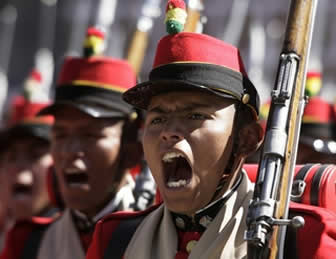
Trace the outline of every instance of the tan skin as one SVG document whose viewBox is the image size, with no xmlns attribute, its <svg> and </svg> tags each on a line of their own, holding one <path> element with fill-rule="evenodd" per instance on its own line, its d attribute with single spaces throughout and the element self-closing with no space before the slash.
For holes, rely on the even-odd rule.
<svg viewBox="0 0 336 259">
<path fill-rule="evenodd" d="M 235 106 L 231 100 L 208 94 L 197 92 L 170 92 L 152 98 L 149 105 L 145 125 L 143 141 L 145 157 L 154 177 L 164 201 L 169 210 L 191 216 L 200 209 L 207 205 L 213 198 L 217 185 L 223 177 L 227 178 L 226 185 L 219 195 L 223 194 L 233 183 L 246 156 L 255 150 L 261 141 L 261 128 L 258 124 L 254 123 L 242 132 L 235 132 L 233 123 L 236 110 Z M 167 183 L 167 177 L 162 160 L 163 155 L 172 150 L 183 154 L 186 158 L 192 171 L 190 181 L 184 188 L 168 188 Z M 225 171 L 233 148 L 234 134 L 239 134 L 239 148 L 236 152 L 233 172 Z M 258 137 L 251 138 L 251 134 Z"/>
<path fill-rule="evenodd" d="M 134 150 L 131 146 L 122 144 L 122 133 L 124 121 L 109 119 L 96 119 L 74 108 L 67 108 L 66 112 L 61 111 L 55 115 L 55 123 L 52 132 L 52 153 L 55 163 L 55 168 L 62 195 L 65 201 L 67 207 L 81 211 L 90 217 L 95 215 L 110 201 L 121 186 L 122 182 L 116 180 L 117 174 L 124 174 L 130 167 L 131 162 L 127 163 L 122 158 L 122 154 L 131 154 Z M 65 179 L 66 170 L 74 169 L 87 175 L 88 179 L 87 183 L 76 186 L 69 185 Z"/>
<path fill-rule="evenodd" d="M 5 180 L 7 183 L 10 196 L 9 202 L 11 215 L 17 220 L 26 219 L 39 214 L 41 211 L 49 206 L 49 201 L 46 182 L 47 172 L 52 163 L 52 159 L 49 150 L 49 144 L 45 141 L 35 137 L 26 137 L 17 138 L 11 142 L 8 150 L 4 153 L 2 161 L 2 169 L 6 176 Z M 15 187 L 20 184 L 25 184 L 31 188 L 31 192 L 18 194 Z M 31 183 L 23 181 L 27 176 L 31 178 Z"/>
</svg>

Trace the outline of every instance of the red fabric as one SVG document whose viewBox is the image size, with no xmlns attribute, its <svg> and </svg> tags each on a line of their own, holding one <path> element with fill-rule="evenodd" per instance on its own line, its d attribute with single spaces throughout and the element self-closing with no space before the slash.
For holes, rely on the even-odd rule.
<svg viewBox="0 0 336 259">
<path fill-rule="evenodd" d="M 121 221 L 137 217 L 141 215 L 148 214 L 152 211 L 158 207 L 158 205 L 151 207 L 144 211 L 138 212 L 124 212 L 122 211 L 111 214 L 105 217 L 97 223 L 92 240 L 92 241 L 88 250 L 86 258 L 91 259 L 104 258 L 104 253 L 108 246 L 109 241 L 112 234 Z"/>
<path fill-rule="evenodd" d="M 303 204 L 291 203 L 290 208 L 292 212 L 301 214 L 305 219 L 305 226 L 298 230 L 297 243 L 298 251 L 300 259 L 334 259 L 336 254 L 336 215 L 328 210 L 313 206 Z M 104 252 L 106 249 L 111 236 L 114 230 L 119 224 L 123 220 L 137 215 L 137 213 L 129 213 L 121 212 L 123 213 L 118 213 L 108 216 L 97 224 L 95 231 L 94 236 L 87 254 L 87 259 L 102 259 L 104 256 Z M 178 253 L 175 258 L 184 259 L 186 258 L 184 253 Z"/>
<path fill-rule="evenodd" d="M 105 85 L 116 86 L 122 90 L 126 90 L 132 87 L 136 84 L 136 75 L 133 69 L 129 63 L 125 61 L 116 59 L 101 57 L 93 57 L 88 59 L 84 58 L 75 58 L 71 57 L 66 59 L 62 68 L 58 82 L 58 85 L 64 85 L 71 84 L 75 81 L 86 81 L 91 82 L 97 86 L 98 88 L 100 84 L 102 88 Z"/>
<path fill-rule="evenodd" d="M 87 32 L 87 36 L 95 36 L 103 39 L 105 38 L 105 34 L 101 31 L 94 27 L 89 27 L 91 28 L 88 28 Z"/>
<path fill-rule="evenodd" d="M 193 240 L 197 241 L 200 239 L 201 235 L 200 233 L 196 232 L 185 232 L 179 231 L 178 234 L 178 238 L 179 242 L 178 247 L 178 251 L 175 256 L 175 259 L 187 259 L 189 255 L 189 254 L 186 249 L 189 242 Z"/>
<path fill-rule="evenodd" d="M 335 121 L 335 114 L 332 106 L 321 98 L 317 96 L 316 96 L 309 99 L 307 104 L 304 110 L 304 112 L 302 120 L 303 123 L 311 123 L 309 122 L 316 123 L 329 123 L 333 121 Z"/>
<path fill-rule="evenodd" d="M 84 234 L 80 234 L 80 238 L 82 246 L 85 252 L 87 251 L 92 240 L 93 233 L 88 233 Z"/>
<path fill-rule="evenodd" d="M 170 10 L 171 9 L 176 8 L 180 8 L 185 10 L 186 8 L 186 6 L 184 0 L 169 0 L 166 7 L 166 12 Z"/>
<path fill-rule="evenodd" d="M 217 39 L 204 34 L 185 32 L 184 32 L 173 35 L 168 35 L 161 39 L 158 45 L 153 67 L 158 67 L 158 66 L 175 62 L 191 62 L 195 63 L 199 62 L 204 63 L 208 63 L 223 66 L 241 73 L 247 77 L 245 69 L 238 49 L 235 47 Z"/>
<path fill-rule="evenodd" d="M 328 210 L 319 207 L 306 205 L 305 204 L 291 203 L 290 208 L 292 212 L 298 213 L 304 217 L 305 221 L 304 227 L 299 229 L 297 235 L 297 246 L 298 254 L 300 259 L 334 259 L 336 254 L 336 214 Z"/>
<path fill-rule="evenodd" d="M 134 180 L 141 172 L 141 167 L 142 166 L 138 165 L 134 167 L 132 169 L 131 167 L 130 173 L 132 176 Z"/>
<path fill-rule="evenodd" d="M 25 221 L 16 223 L 14 227 L 7 233 L 7 235 L 4 248 L 1 253 L 0 259 L 20 259 L 24 248 L 24 246 L 34 228 L 38 225 L 46 225 L 51 223 L 55 219 L 51 218 L 43 218 L 35 217 L 30 221 Z"/>
<path fill-rule="evenodd" d="M 15 96 L 12 102 L 11 113 L 9 120 L 9 125 L 11 126 L 15 124 L 20 122 L 29 123 L 33 123 L 52 124 L 54 120 L 52 116 L 44 116 L 36 117 L 36 114 L 42 109 L 50 104 L 49 102 L 45 103 L 33 103 L 29 101 L 28 101 L 22 96 Z"/>
<path fill-rule="evenodd" d="M 31 73 L 30 78 L 40 83 L 42 82 L 42 77 L 41 73 L 36 70 L 33 70 Z"/>
<path fill-rule="evenodd" d="M 317 71 L 311 71 L 307 72 L 307 79 L 315 77 L 317 78 L 321 78 L 321 73 Z"/>
</svg>

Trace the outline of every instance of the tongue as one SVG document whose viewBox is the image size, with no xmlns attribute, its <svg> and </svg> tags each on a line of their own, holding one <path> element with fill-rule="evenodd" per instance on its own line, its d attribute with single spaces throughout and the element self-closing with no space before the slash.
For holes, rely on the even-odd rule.
<svg viewBox="0 0 336 259">
<path fill-rule="evenodd" d="M 172 165 L 168 173 L 169 177 L 168 181 L 188 180 L 191 178 L 191 169 L 186 159 L 182 158 L 177 158 L 172 164 L 171 162 Z"/>
</svg>

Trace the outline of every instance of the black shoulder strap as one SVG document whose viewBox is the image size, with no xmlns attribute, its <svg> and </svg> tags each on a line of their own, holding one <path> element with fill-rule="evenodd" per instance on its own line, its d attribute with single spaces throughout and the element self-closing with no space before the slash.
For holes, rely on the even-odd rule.
<svg viewBox="0 0 336 259">
<path fill-rule="evenodd" d="M 49 224 L 48 225 L 40 226 L 39 226 L 32 231 L 29 237 L 24 246 L 22 254 L 20 259 L 36 259 L 37 257 L 38 251 L 43 235 L 47 228 L 48 228 Z"/>
<path fill-rule="evenodd" d="M 291 226 L 287 226 L 286 229 L 286 234 L 284 252 L 284 259 L 299 259 L 298 252 L 297 254 L 298 249 L 297 238 L 297 230 L 296 228 Z M 290 212 L 289 217 L 289 218 L 293 218 L 295 216 L 301 215 L 297 213 Z"/>
<path fill-rule="evenodd" d="M 148 214 L 145 214 L 140 216 L 122 221 L 120 223 L 116 228 L 113 233 L 111 238 L 108 243 L 107 249 L 105 251 L 104 255 L 104 259 L 120 259 L 122 258 L 127 247 L 131 239 L 137 228 L 143 220 L 147 215 Z"/>
</svg>

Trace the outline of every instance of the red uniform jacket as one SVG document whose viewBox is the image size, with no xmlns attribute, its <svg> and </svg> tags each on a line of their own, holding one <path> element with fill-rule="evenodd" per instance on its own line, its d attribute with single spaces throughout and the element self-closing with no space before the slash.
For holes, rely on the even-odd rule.
<svg viewBox="0 0 336 259">
<path fill-rule="evenodd" d="M 299 214 L 305 218 L 305 226 L 298 230 L 296 236 L 296 244 L 298 257 L 301 259 L 334 259 L 336 256 L 336 214 L 328 210 L 314 206 L 294 203 L 291 203 L 290 213 Z M 142 217 L 148 214 L 155 208 L 150 209 L 139 213 L 124 213 L 126 212 L 112 214 L 106 217 L 97 224 L 93 238 L 87 254 L 87 259 L 103 259 L 109 245 L 112 236 L 116 229 L 123 223 L 123 224 L 129 220 Z M 117 257 L 112 258 L 116 259 Z"/>
<path fill-rule="evenodd" d="M 0 256 L 0 259 L 19 259 L 23 257 L 23 253 L 28 241 L 31 237 L 32 231 L 43 231 L 56 219 L 52 218 L 39 217 L 35 217 L 30 220 L 28 220 L 16 223 L 12 229 L 8 233 L 5 242 L 5 246 Z"/>
<path fill-rule="evenodd" d="M 37 257 L 39 248 L 43 237 L 44 233 L 47 229 L 57 218 L 49 218 L 35 217 L 30 220 L 20 222 L 15 225 L 8 233 L 5 242 L 5 246 L 0 256 L 0 259 L 34 259 Z M 84 251 L 87 250 L 91 241 L 93 233 L 89 232 L 87 233 L 79 233 L 79 237 Z"/>
</svg>

